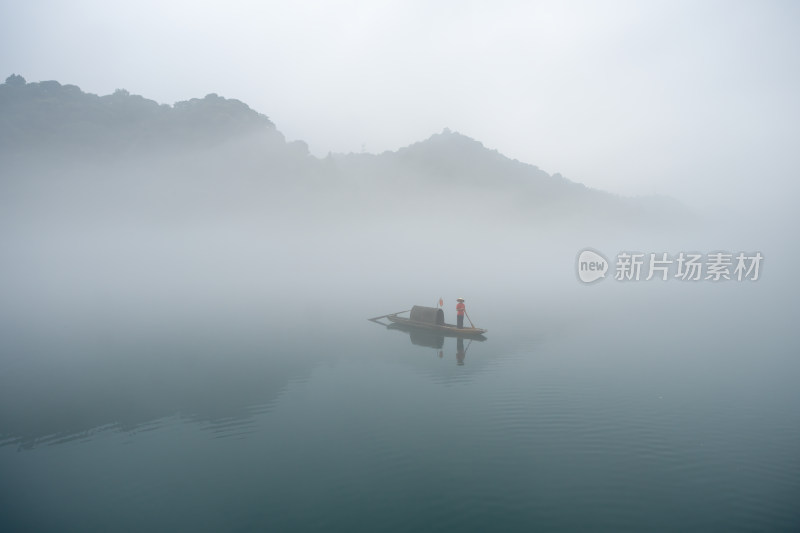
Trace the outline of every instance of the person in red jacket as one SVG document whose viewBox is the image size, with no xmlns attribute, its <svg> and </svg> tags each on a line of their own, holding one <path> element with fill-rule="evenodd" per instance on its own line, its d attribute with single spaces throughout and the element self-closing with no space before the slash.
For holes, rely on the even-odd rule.
<svg viewBox="0 0 800 533">
<path fill-rule="evenodd" d="M 457 298 L 457 303 L 456 307 L 457 315 L 457 328 L 463 328 L 463 324 L 465 312 L 465 306 L 463 298 Z"/>
</svg>

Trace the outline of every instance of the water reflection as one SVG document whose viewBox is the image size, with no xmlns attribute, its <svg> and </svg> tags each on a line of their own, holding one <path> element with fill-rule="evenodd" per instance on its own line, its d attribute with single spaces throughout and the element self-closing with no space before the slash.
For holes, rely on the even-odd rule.
<svg viewBox="0 0 800 533">
<path fill-rule="evenodd" d="M 400 324 L 394 323 L 386 326 L 387 329 L 407 333 L 413 345 L 432 348 L 438 350 L 438 357 L 443 359 L 448 351 L 445 347 L 445 335 L 432 331 L 410 327 Z M 467 353 L 473 341 L 484 342 L 487 338 L 483 336 L 476 336 L 468 339 L 466 343 L 464 337 L 456 337 L 455 342 L 455 356 L 457 365 L 464 366 Z M 449 353 L 453 353 L 451 347 Z"/>
<path fill-rule="evenodd" d="M 123 432 L 131 435 L 157 430 L 183 420 L 196 424 L 215 437 L 241 437 L 258 430 L 258 415 L 275 407 L 289 384 L 306 382 L 316 368 L 347 354 L 355 360 L 377 352 L 386 339 L 337 330 L 311 337 L 292 327 L 269 331 L 257 328 L 215 326 L 203 331 L 195 327 L 151 333 L 132 328 L 117 331 L 107 327 L 98 333 L 78 331 L 73 338 L 7 336 L 0 358 L 0 447 L 13 446 L 25 449 L 91 439 L 104 432 Z M 471 344 L 486 338 L 445 340 L 445 335 L 392 324 L 387 328 L 408 335 L 412 345 L 456 364 L 420 364 L 417 369 L 440 382 L 465 381 L 488 366 L 491 357 L 469 357 Z M 403 358 L 408 348 L 392 352 Z"/>
<path fill-rule="evenodd" d="M 419 346 L 429 347 L 437 349 L 442 349 L 444 342 L 444 336 L 438 333 L 417 328 L 413 328 L 400 324 L 393 323 L 387 326 L 387 329 L 401 331 L 407 333 L 410 337 L 412 344 Z"/>
</svg>

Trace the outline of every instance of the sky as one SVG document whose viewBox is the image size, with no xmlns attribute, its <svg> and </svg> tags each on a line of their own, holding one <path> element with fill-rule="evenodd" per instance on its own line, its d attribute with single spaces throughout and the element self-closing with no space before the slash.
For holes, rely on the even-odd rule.
<svg viewBox="0 0 800 533">
<path fill-rule="evenodd" d="M 624 195 L 667 194 L 695 207 L 746 213 L 748 209 L 791 205 L 799 190 L 800 149 L 800 3 L 769 1 L 545 1 L 541 2 L 395 1 L 204 1 L 4 0 L 0 5 L 0 77 L 18 73 L 29 81 L 56 80 L 96 94 L 109 94 L 119 87 L 166 104 L 214 93 L 241 100 L 270 118 L 289 140 L 304 139 L 313 154 L 395 150 L 448 128 L 476 139 L 503 154 L 590 186 Z"/>
</svg>

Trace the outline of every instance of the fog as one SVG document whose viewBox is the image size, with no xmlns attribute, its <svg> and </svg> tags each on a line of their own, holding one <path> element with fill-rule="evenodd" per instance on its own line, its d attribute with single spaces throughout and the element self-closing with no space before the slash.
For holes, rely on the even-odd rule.
<svg viewBox="0 0 800 533">
<path fill-rule="evenodd" d="M 527 184 L 494 175 L 488 184 L 431 183 L 438 169 L 419 179 L 402 166 L 381 166 L 382 176 L 354 170 L 346 161 L 301 156 L 308 166 L 296 169 L 255 165 L 245 155 L 262 140 L 259 136 L 205 150 L 101 162 L 59 155 L 54 165 L 42 153 L 25 159 L 31 167 L 3 175 L 0 224 L 3 247 L 0 288 L 4 296 L 0 312 L 5 365 L 24 365 L 26 378 L 5 390 L 9 399 L 23 388 L 49 401 L 47 410 L 35 413 L 9 400 L 5 405 L 6 437 L 26 435 L 26 446 L 40 439 L 69 439 L 105 424 L 119 424 L 126 431 L 177 412 L 218 425 L 230 417 L 249 419 L 251 404 L 268 405 L 294 379 L 306 379 L 315 367 L 358 349 L 381 330 L 366 318 L 445 300 L 446 320 L 453 322 L 455 297 L 466 297 L 471 320 L 489 330 L 489 353 L 504 354 L 542 342 L 563 342 L 600 324 L 617 328 L 620 342 L 689 344 L 708 341 L 694 331 L 681 335 L 689 316 L 738 328 L 750 325 L 779 350 L 799 309 L 791 296 L 798 287 L 790 269 L 798 253 L 786 245 L 787 228 L 771 226 L 758 216 L 750 220 L 717 220 L 684 210 L 653 212 L 631 200 L 592 194 L 547 202 L 535 197 L 524 201 Z M 758 282 L 615 281 L 613 270 L 600 284 L 582 285 L 576 275 L 576 254 L 589 246 L 611 259 L 622 250 L 675 255 L 682 251 L 761 252 L 765 258 Z M 52 369 L 63 366 L 59 386 L 37 379 L 32 360 Z M 159 374 L 149 408 L 126 409 L 143 387 L 153 387 L 152 375 Z M 660 320 L 663 341 L 637 335 L 639 321 Z M 176 391 L 171 381 L 188 369 L 195 380 Z M 331 348 L 321 355 L 314 346 L 323 337 Z M 492 360 L 485 357 L 472 362 L 471 373 Z M 107 382 L 120 384 L 108 401 Z M 626 318 L 624 323 L 607 324 L 613 316 Z M 263 375 L 274 375 L 274 384 L 264 384 Z M 686 308 L 684 317 L 667 310 Z M 84 411 L 84 422 L 73 418 Z"/>
<path fill-rule="evenodd" d="M 709 479 L 714 488 L 736 485 L 738 491 L 696 489 L 726 500 L 708 513 L 731 518 L 732 492 L 757 527 L 791 523 L 797 484 L 797 296 L 796 130 L 795 73 L 773 54 L 781 48 L 788 66 L 796 62 L 795 9 L 784 4 L 715 4 L 562 8 L 548 3 L 516 8 L 384 6 L 338 11 L 318 5 L 295 35 L 279 23 L 303 18 L 297 8 L 240 4 L 229 13 L 235 23 L 201 46 L 196 38 L 219 10 L 192 4 L 162 20 L 138 8 L 128 28 L 117 9 L 83 1 L 91 35 L 134 27 L 155 30 L 135 53 L 124 31 L 91 53 L 106 69 L 87 68 L 88 60 L 54 63 L 37 46 L 1 56 L 0 68 L 14 73 L 0 89 L 0 451 L 4 472 L 0 495 L 25 525 L 40 493 L 52 499 L 74 480 L 57 468 L 37 477 L 43 456 L 66 468 L 96 468 L 94 456 L 109 456 L 113 474 L 80 476 L 100 511 L 89 518 L 78 496 L 41 520 L 78 516 L 101 529 L 134 512 L 117 490 L 147 492 L 145 503 L 172 501 L 174 482 L 208 487 L 191 461 L 137 457 L 198 449 L 214 473 L 209 508 L 216 508 L 220 478 L 244 493 L 232 515 L 250 516 L 241 502 L 262 500 L 264 486 L 239 485 L 238 469 L 266 471 L 274 507 L 303 501 L 310 485 L 335 507 L 338 489 L 362 505 L 363 487 L 349 473 L 409 480 L 415 494 L 422 480 L 454 479 L 448 457 L 426 460 L 447 447 L 478 450 L 455 461 L 487 465 L 486 482 L 459 484 L 468 499 L 509 502 L 489 492 L 534 464 L 601 464 L 600 473 L 552 471 L 544 495 L 560 483 L 568 499 L 605 500 L 608 463 L 628 479 L 614 498 L 625 505 L 646 471 L 660 473 L 665 502 L 685 493 L 684 479 Z M 489 332 L 473 343 L 391 329 L 366 319 L 443 301 L 446 322 L 455 322 L 456 297 L 466 298 L 469 322 Z M 67 9 L 58 3 L 2 9 L 0 42 L 51 32 L 65 40 L 52 57 L 84 50 L 55 19 Z M 683 281 L 676 275 L 679 254 L 697 254 L 707 261 L 717 252 L 731 254 L 730 279 Z M 670 256 L 669 278 L 621 280 L 619 264 L 624 253 Z M 604 280 L 581 282 L 578 254 L 591 248 L 609 264 Z M 736 280 L 736 255 L 763 256 L 757 279 Z M 429 40 L 376 35 L 397 17 L 400 30 L 419 29 Z M 187 520 L 229 528 L 229 516 L 212 523 L 199 511 Z M 140 465 L 168 472 L 137 483 Z M 572 490 L 587 480 L 602 488 L 603 496 Z M 185 69 L 173 70 L 176 54 L 189 51 Z M 363 46 L 366 35 L 382 45 L 349 57 Z M 271 16 L 273 33 L 257 31 L 258 21 Z M 752 50 L 734 34 L 748 27 Z M 186 26 L 164 28 L 164 23 L 186 17 Z M 208 435 L 245 444 L 209 443 Z M 761 510 L 767 492 L 774 514 Z"/>
<path fill-rule="evenodd" d="M 313 154 L 395 151 L 446 127 L 465 133 L 504 154 L 592 187 L 624 195 L 661 194 L 676 197 L 702 210 L 792 205 L 777 190 L 797 192 L 795 140 L 798 118 L 798 11 L 792 2 L 616 3 L 600 6 L 587 2 L 507 2 L 486 5 L 443 2 L 434 7 L 418 2 L 345 3 L 334 7 L 323 2 L 197 4 L 145 2 L 135 8 L 88 0 L 2 6 L 0 72 L 20 74 L 33 81 L 57 79 L 101 95 L 122 88 L 166 104 L 213 93 L 242 100 L 271 117 L 288 138 L 306 140 Z"/>
<path fill-rule="evenodd" d="M 257 155 L 262 136 L 250 137 L 201 151 L 191 149 L 169 155 L 125 157 L 109 162 L 59 155 L 53 164 L 41 153 L 26 158 L 27 167 L 4 172 L 2 202 L 4 324 L 50 329 L 61 322 L 84 321 L 86 328 L 115 314 L 152 325 L 194 319 L 226 321 L 227 316 L 254 323 L 320 322 L 329 326 L 436 301 L 441 295 L 452 306 L 456 296 L 469 294 L 486 322 L 502 307 L 521 307 L 546 295 L 565 307 L 602 293 L 611 299 L 626 291 L 705 294 L 715 284 L 645 283 L 604 282 L 607 287 L 584 286 L 576 279 L 575 258 L 581 249 L 592 246 L 610 258 L 624 250 L 675 255 L 682 251 L 762 252 L 766 257 L 764 279 L 752 284 L 767 290 L 781 276 L 781 282 L 792 283 L 786 261 L 795 252 L 787 246 L 788 224 L 774 225 L 772 213 L 749 213 L 747 218 L 707 216 L 674 203 L 664 205 L 592 191 L 543 174 L 543 184 L 526 183 L 527 176 L 493 175 L 487 166 L 484 180 L 474 183 L 446 166 L 449 161 L 436 143 L 456 142 L 455 160 L 472 158 L 475 145 L 470 140 L 459 154 L 461 135 L 445 133 L 432 136 L 437 167 L 426 160 L 422 170 L 392 156 L 338 156 L 319 159 L 305 154 L 299 166 Z M 731 282 L 718 291 L 753 290 Z"/>
</svg>

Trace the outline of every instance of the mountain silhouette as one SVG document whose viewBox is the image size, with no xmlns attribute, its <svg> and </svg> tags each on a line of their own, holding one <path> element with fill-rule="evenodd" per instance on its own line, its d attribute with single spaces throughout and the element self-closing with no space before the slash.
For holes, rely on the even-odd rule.
<svg viewBox="0 0 800 533">
<path fill-rule="evenodd" d="M 42 171 L 43 160 L 62 171 L 95 162 L 123 167 L 122 160 L 140 168 L 142 174 L 190 174 L 237 184 L 267 181 L 271 200 L 289 191 L 300 194 L 275 203 L 284 206 L 296 201 L 298 208 L 328 209 L 337 213 L 374 214 L 374 210 L 429 210 L 447 199 L 471 206 L 494 206 L 505 215 L 529 217 L 598 217 L 624 223 L 637 218 L 650 218 L 649 222 L 686 217 L 685 209 L 677 202 L 666 199 L 631 199 L 595 190 L 504 155 L 467 136 L 447 129 L 409 146 L 379 154 L 332 154 L 322 159 L 311 156 L 304 141 L 287 142 L 271 120 L 240 101 L 212 94 L 167 106 L 120 89 L 105 97 L 87 93 L 75 86 L 52 81 L 29 83 L 19 75 L 10 75 L 0 87 L 0 152 L 7 164 L 5 172 L 15 175 Z M 241 191 L 245 202 L 266 194 L 263 184 L 259 192 Z M 354 196 L 369 200 L 343 209 Z M 164 158 L 170 158 L 169 172 L 165 170 Z"/>
</svg>

